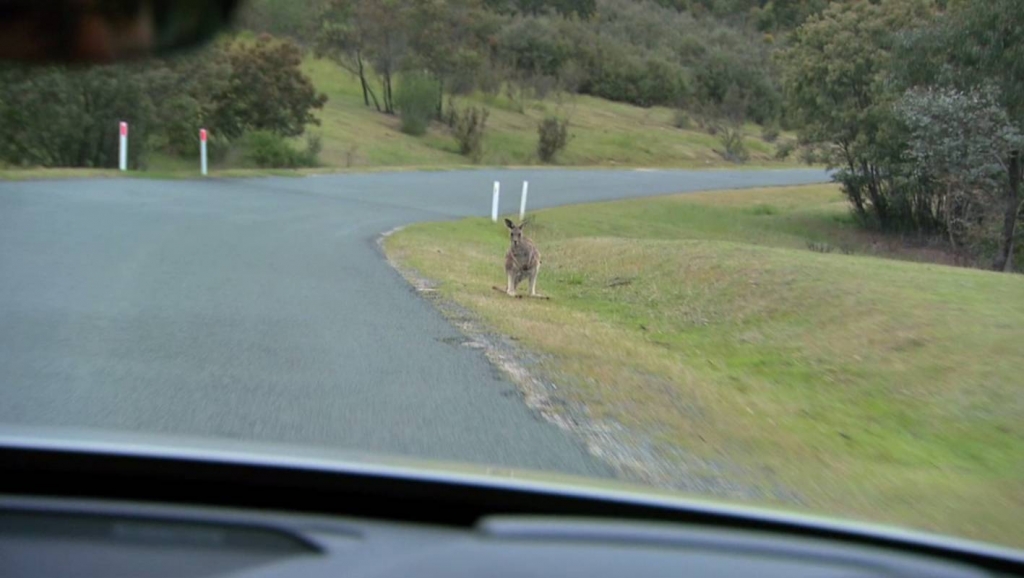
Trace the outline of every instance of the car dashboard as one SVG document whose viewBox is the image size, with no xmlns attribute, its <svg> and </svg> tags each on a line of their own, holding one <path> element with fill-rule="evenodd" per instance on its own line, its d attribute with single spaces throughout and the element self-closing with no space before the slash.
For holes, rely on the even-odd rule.
<svg viewBox="0 0 1024 578">
<path fill-rule="evenodd" d="M 907 576 L 960 577 L 1024 575 L 1024 558 L 1018 552 L 982 545 L 810 522 L 749 511 L 560 487 L 296 459 L 272 461 L 239 455 L 149 451 L 132 446 L 69 447 L 65 444 L 15 441 L 0 436 L 0 576 L 271 577 L 517 577 L 556 576 L 599 578 L 646 576 L 868 577 Z"/>
</svg>

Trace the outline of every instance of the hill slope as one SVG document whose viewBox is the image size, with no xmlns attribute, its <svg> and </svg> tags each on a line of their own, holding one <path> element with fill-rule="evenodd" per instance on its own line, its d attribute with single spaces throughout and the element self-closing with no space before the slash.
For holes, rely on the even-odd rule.
<svg viewBox="0 0 1024 578">
<path fill-rule="evenodd" d="M 501 226 L 484 219 L 414 225 L 388 238 L 386 247 L 392 258 L 439 282 L 438 293 L 478 314 L 488 326 L 515 339 L 539 359 L 543 383 L 558 383 L 557 398 L 584 405 L 596 420 L 610 419 L 644 435 L 669 474 L 641 470 L 642 480 L 669 487 L 715 493 L 744 500 L 763 499 L 832 514 L 898 524 L 1021 546 L 1024 408 L 1018 385 L 1024 362 L 1018 350 L 1024 322 L 1024 281 L 1017 276 L 881 258 L 870 238 L 857 231 L 835 185 L 693 194 L 550 209 L 533 214 L 532 235 L 545 256 L 538 289 L 552 300 L 513 300 L 490 289 L 505 283 L 500 260 L 508 242 Z"/>
<path fill-rule="evenodd" d="M 586 96 L 573 96 L 558 105 L 553 98 L 527 101 L 524 113 L 519 113 L 505 95 L 491 96 L 478 94 L 460 100 L 461 104 L 483 105 L 490 111 L 485 138 L 485 150 L 481 165 L 522 165 L 539 164 L 536 153 L 537 123 L 548 113 L 570 118 L 571 143 L 556 161 L 560 165 L 601 166 L 701 167 L 729 165 L 716 150 L 721 148 L 717 137 L 698 130 L 681 130 L 673 126 L 673 110 L 661 107 L 642 108 Z M 319 115 L 323 125 L 310 129 L 323 136 L 322 164 L 333 167 L 388 166 L 448 166 L 468 164 L 468 159 L 458 154 L 456 144 L 447 127 L 436 122 L 423 137 L 411 137 L 400 132 L 398 117 L 377 113 L 373 108 L 364 106 L 358 80 L 352 75 L 331 62 L 308 57 L 302 68 L 330 99 Z M 747 125 L 745 142 L 754 166 L 795 164 L 795 158 L 784 164 L 774 160 L 776 145 L 763 141 L 759 126 Z M 785 134 L 779 142 L 793 140 Z"/>
</svg>

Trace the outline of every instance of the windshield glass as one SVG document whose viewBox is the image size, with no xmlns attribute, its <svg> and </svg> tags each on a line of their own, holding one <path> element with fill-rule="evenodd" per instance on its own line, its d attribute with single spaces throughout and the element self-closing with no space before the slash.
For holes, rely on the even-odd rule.
<svg viewBox="0 0 1024 578">
<path fill-rule="evenodd" d="M 439 468 L 594 485 L 633 484 L 647 492 L 718 500 L 895 525 L 1024 548 L 1024 252 L 1022 248 L 1024 112 L 1024 4 L 1016 0 L 539 0 L 248 0 L 229 29 L 195 51 L 99 66 L 0 66 L 0 423 L 303 446 L 373 459 L 422 460 Z"/>
</svg>

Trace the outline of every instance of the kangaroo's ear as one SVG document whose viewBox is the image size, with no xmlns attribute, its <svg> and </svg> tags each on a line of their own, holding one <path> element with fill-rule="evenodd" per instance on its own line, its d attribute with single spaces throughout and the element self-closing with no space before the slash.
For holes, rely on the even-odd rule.
<svg viewBox="0 0 1024 578">
<path fill-rule="evenodd" d="M 504 221 L 508 229 L 513 229 L 516 227 L 515 226 L 511 220 L 505 217 Z"/>
<path fill-rule="evenodd" d="M 521 229 L 525 227 L 527 225 L 532 223 L 532 222 L 531 218 L 526 218 L 521 222 L 520 227 Z"/>
</svg>

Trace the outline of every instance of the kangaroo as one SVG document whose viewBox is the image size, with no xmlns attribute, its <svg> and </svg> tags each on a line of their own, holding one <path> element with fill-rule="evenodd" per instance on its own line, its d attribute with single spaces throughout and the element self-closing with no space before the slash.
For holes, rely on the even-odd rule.
<svg viewBox="0 0 1024 578">
<path fill-rule="evenodd" d="M 521 282 L 528 277 L 531 297 L 545 298 L 536 292 L 536 284 L 541 261 L 540 253 L 532 241 L 523 235 L 523 228 L 527 222 L 516 225 L 509 219 L 505 219 L 505 223 L 510 232 L 510 245 L 505 258 L 505 269 L 507 280 L 505 293 L 510 296 L 517 297 L 516 289 Z"/>
</svg>

